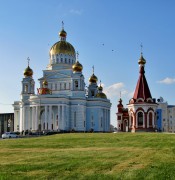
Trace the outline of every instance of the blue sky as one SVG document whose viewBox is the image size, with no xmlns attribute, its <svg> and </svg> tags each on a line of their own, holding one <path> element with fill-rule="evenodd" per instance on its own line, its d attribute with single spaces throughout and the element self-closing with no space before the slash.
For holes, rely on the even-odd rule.
<svg viewBox="0 0 175 180">
<path fill-rule="evenodd" d="M 58 33 L 61 29 L 61 21 L 64 21 L 65 27 L 67 34 L 67 41 L 71 43 L 79 53 L 79 60 L 83 66 L 83 73 L 85 77 L 86 84 L 88 84 L 88 79 L 92 73 L 92 66 L 95 65 L 95 74 L 104 86 L 104 90 L 112 102 L 111 115 L 111 123 L 116 127 L 116 108 L 121 90 L 123 102 L 125 106 L 133 95 L 139 74 L 139 68 L 137 63 L 140 56 L 140 44 L 143 43 L 143 55 L 147 62 L 145 67 L 147 80 L 153 97 L 158 98 L 161 96 L 170 104 L 175 104 L 175 52 L 175 25 L 174 21 L 175 17 L 175 1 L 171 0 L 107 0 L 83 0 L 32 0 L 28 1 L 18 0 L 0 0 L 0 65 L 1 63 L 0 78 L 1 89 L 0 98 L 0 113 L 13 112 L 12 104 L 16 100 L 20 100 L 21 85 L 21 81 L 23 77 L 23 71 L 27 65 L 27 57 L 31 57 L 30 65 L 34 72 L 34 77 L 37 89 L 39 87 L 38 80 L 42 75 L 42 70 L 45 69 L 49 61 L 49 50 L 52 45 L 59 40 Z"/>
</svg>

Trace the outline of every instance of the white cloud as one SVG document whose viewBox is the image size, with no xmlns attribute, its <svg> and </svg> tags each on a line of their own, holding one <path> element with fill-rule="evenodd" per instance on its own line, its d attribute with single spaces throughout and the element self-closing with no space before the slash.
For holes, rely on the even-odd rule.
<svg viewBox="0 0 175 180">
<path fill-rule="evenodd" d="M 162 80 L 158 81 L 158 83 L 167 84 L 171 84 L 175 83 L 175 78 L 170 78 L 168 77 Z"/>
<path fill-rule="evenodd" d="M 82 14 L 82 10 L 78 10 L 72 9 L 70 11 L 71 14 L 80 15 Z"/>
<path fill-rule="evenodd" d="M 123 87 L 125 87 L 124 84 L 125 83 L 119 82 L 121 83 L 116 83 L 111 85 L 107 87 L 104 87 L 106 86 L 102 84 L 102 85 L 104 88 L 103 92 L 107 95 L 108 98 L 119 97 L 120 97 L 120 93 L 121 91 L 121 95 L 125 95 L 128 94 L 127 90 Z"/>
</svg>

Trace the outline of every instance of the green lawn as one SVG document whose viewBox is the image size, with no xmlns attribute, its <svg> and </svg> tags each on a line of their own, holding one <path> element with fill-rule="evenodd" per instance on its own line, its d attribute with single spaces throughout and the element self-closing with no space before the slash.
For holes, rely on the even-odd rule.
<svg viewBox="0 0 175 180">
<path fill-rule="evenodd" d="M 73 133 L 71 134 L 62 134 L 32 138 L 10 139 L 4 140 L 0 140 L 0 180 L 5 179 L 15 180 L 16 179 L 69 179 L 87 179 L 91 180 L 96 179 L 108 179 L 106 180 L 115 179 L 136 179 L 140 180 L 144 179 L 159 180 L 175 179 L 175 134 L 151 133 L 103 133 Z"/>
</svg>

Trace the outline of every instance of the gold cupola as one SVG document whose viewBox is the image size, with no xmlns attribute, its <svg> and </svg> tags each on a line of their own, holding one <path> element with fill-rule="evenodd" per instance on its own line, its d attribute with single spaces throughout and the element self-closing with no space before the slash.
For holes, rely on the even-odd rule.
<svg viewBox="0 0 175 180">
<path fill-rule="evenodd" d="M 93 68 L 93 73 L 89 79 L 89 82 L 92 83 L 97 83 L 98 79 L 94 74 L 94 65 Z"/>
<path fill-rule="evenodd" d="M 75 50 L 73 46 L 68 42 L 66 40 L 67 33 L 66 32 L 64 29 L 64 24 L 62 21 L 62 29 L 59 33 L 60 41 L 57 42 L 51 47 L 50 52 L 50 56 L 54 55 L 65 54 L 73 56 L 75 56 Z"/>
<path fill-rule="evenodd" d="M 138 63 L 139 65 L 143 64 L 142 65 L 146 64 L 146 60 L 143 58 L 143 54 L 141 52 L 141 57 L 139 58 Z"/>
<path fill-rule="evenodd" d="M 67 34 L 65 30 L 63 28 L 59 33 L 60 38 L 61 37 L 65 37 L 66 39 Z"/>
<path fill-rule="evenodd" d="M 48 83 L 46 79 L 45 79 L 42 84 L 44 86 L 42 87 L 47 87 L 48 85 Z"/>
<path fill-rule="evenodd" d="M 32 77 L 33 75 L 33 70 L 30 68 L 29 63 L 30 59 L 28 58 L 27 57 L 28 62 L 28 66 L 24 71 L 24 73 L 23 73 L 25 77 Z"/>
<path fill-rule="evenodd" d="M 74 72 L 82 72 L 83 67 L 82 64 L 79 63 L 78 59 L 79 53 L 77 51 L 76 55 L 77 53 L 77 59 L 75 65 L 74 63 L 72 67 L 73 71 Z"/>
<path fill-rule="evenodd" d="M 102 98 L 107 99 L 107 98 L 106 94 L 101 91 L 103 91 L 103 87 L 101 85 L 101 80 L 100 82 L 100 86 L 98 88 L 98 93 L 96 95 L 97 98 Z"/>
</svg>

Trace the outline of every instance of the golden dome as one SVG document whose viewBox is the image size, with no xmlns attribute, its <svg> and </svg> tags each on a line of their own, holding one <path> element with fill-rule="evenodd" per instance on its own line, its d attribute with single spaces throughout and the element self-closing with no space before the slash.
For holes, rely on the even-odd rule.
<svg viewBox="0 0 175 180">
<path fill-rule="evenodd" d="M 62 37 L 66 37 L 67 35 L 66 30 L 65 32 L 63 28 L 59 33 L 59 36 Z"/>
<path fill-rule="evenodd" d="M 74 72 L 81 72 L 83 68 L 83 66 L 78 62 L 80 61 L 76 61 L 75 65 L 74 63 L 72 67 L 72 68 Z"/>
<path fill-rule="evenodd" d="M 45 86 L 49 85 L 48 84 L 47 80 L 45 79 L 42 84 Z"/>
<path fill-rule="evenodd" d="M 50 55 L 51 55 L 62 54 L 60 53 L 64 54 L 68 54 L 74 56 L 75 56 L 75 50 L 73 46 L 69 43 L 65 41 L 59 41 L 57 42 L 51 47 L 50 51 Z"/>
<path fill-rule="evenodd" d="M 33 70 L 29 67 L 29 64 L 28 66 L 24 71 L 24 75 L 25 77 L 30 76 L 30 78 L 33 74 Z"/>
<path fill-rule="evenodd" d="M 96 95 L 97 98 L 102 98 L 107 99 L 107 96 L 102 92 L 98 93 Z"/>
<path fill-rule="evenodd" d="M 103 91 L 103 88 L 100 83 L 100 86 L 98 88 L 99 91 Z"/>
<path fill-rule="evenodd" d="M 146 61 L 143 57 L 142 53 L 141 52 L 141 56 L 139 60 L 138 59 L 138 64 L 143 64 L 143 66 L 146 62 Z"/>
<path fill-rule="evenodd" d="M 94 83 L 95 83 L 99 80 L 98 79 L 94 74 L 94 72 L 90 78 L 89 77 L 89 82 Z"/>
</svg>

